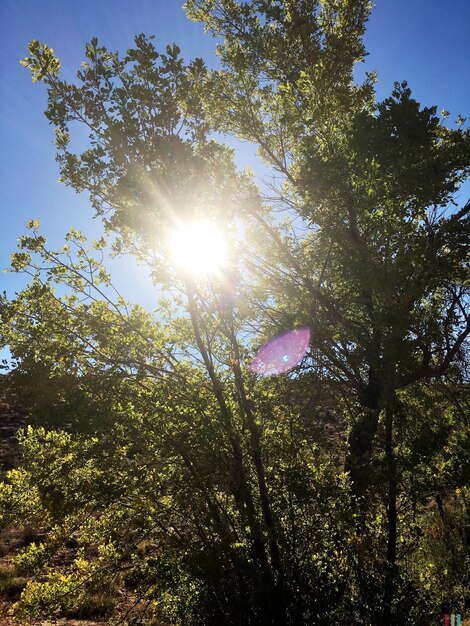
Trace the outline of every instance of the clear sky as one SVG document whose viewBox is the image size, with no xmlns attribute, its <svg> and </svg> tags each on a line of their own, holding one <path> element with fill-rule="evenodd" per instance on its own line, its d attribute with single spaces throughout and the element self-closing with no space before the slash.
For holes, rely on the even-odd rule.
<svg viewBox="0 0 470 626">
<path fill-rule="evenodd" d="M 94 237 L 101 231 L 85 195 L 80 196 L 59 183 L 52 130 L 43 114 L 46 104 L 46 93 L 43 85 L 33 85 L 26 69 L 18 64 L 27 54 L 26 46 L 31 39 L 39 39 L 52 47 L 61 61 L 65 78 L 72 80 L 84 56 L 85 42 L 95 35 L 110 49 L 122 52 L 132 45 L 134 35 L 140 32 L 157 35 L 156 45 L 177 42 L 185 57 L 203 56 L 211 64 L 215 63 L 213 38 L 203 33 L 202 26 L 188 21 L 181 6 L 183 0 L 0 0 L 0 11 L 0 268 L 5 267 L 28 218 L 40 218 L 41 229 L 53 246 L 60 246 L 66 231 L 73 226 Z M 364 66 L 379 72 L 378 98 L 388 96 L 395 80 L 407 80 L 417 99 L 424 105 L 436 105 L 451 112 L 450 125 L 458 113 L 470 118 L 470 0 L 377 0 L 365 38 L 369 55 Z M 120 262 L 113 271 L 116 282 L 125 297 L 151 307 L 156 298 L 145 277 L 128 262 Z M 14 275 L 0 273 L 0 290 L 12 295 L 22 285 Z M 241 146 L 237 162 L 256 168 L 250 147 Z M 461 194 L 460 203 L 465 202 L 465 193 Z"/>
</svg>

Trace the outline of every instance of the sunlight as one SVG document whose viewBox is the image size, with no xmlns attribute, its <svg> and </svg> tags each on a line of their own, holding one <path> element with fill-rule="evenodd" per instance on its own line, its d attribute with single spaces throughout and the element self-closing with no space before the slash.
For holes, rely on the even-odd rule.
<svg viewBox="0 0 470 626">
<path fill-rule="evenodd" d="M 200 276 L 217 273 L 227 262 L 227 247 L 224 235 L 215 224 L 207 220 L 198 220 L 182 226 L 174 233 L 171 239 L 171 254 L 174 264 L 185 272 Z"/>
</svg>

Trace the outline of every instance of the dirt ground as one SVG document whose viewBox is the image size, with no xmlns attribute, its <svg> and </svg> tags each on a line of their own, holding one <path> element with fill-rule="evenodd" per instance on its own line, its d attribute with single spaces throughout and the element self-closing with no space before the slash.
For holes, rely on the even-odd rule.
<svg viewBox="0 0 470 626">
<path fill-rule="evenodd" d="M 33 620 L 28 622 L 28 626 L 102 626 L 109 623 L 107 622 L 99 622 L 84 620 L 78 620 L 58 619 L 56 620 Z M 18 622 L 14 622 L 12 618 L 8 616 L 9 604 L 0 600 L 0 626 L 18 626 Z"/>
</svg>

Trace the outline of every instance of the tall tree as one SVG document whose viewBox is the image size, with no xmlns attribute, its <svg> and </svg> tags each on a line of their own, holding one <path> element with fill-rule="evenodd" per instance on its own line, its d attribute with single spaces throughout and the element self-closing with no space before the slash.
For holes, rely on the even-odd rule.
<svg viewBox="0 0 470 626">
<path fill-rule="evenodd" d="M 70 383 L 83 390 L 78 413 L 115 405 L 131 379 L 151 389 L 134 395 L 140 421 L 156 399 L 162 416 L 171 412 L 195 421 L 194 443 L 182 424 L 168 429 L 158 422 L 166 436 L 158 449 L 164 461 L 179 455 L 185 474 L 172 474 L 172 489 L 191 483 L 199 494 L 182 513 L 202 552 L 187 547 L 186 569 L 218 600 L 200 604 L 214 624 L 237 599 L 233 623 L 293 624 L 314 623 L 322 618 L 379 620 L 384 625 L 404 623 L 397 558 L 398 500 L 410 461 L 403 449 L 417 445 L 402 426 L 416 422 L 416 403 L 426 406 L 423 384 L 439 397 L 442 380 L 455 382 L 469 332 L 467 256 L 470 204 L 459 208 L 453 200 L 470 167 L 470 134 L 462 125 L 451 131 L 433 108 L 421 108 L 405 83 L 396 85 L 389 99 L 375 102 L 372 73 L 360 85 L 353 81 L 353 68 L 366 54 L 361 40 L 371 4 L 354 0 L 293 0 L 240 3 L 229 0 L 189 0 L 187 12 L 223 42 L 217 47 L 223 69 L 210 72 L 200 59 L 184 65 L 176 45 L 159 54 L 149 39 L 139 34 L 135 47 L 122 58 L 91 41 L 76 85 L 59 79 L 60 65 L 49 47 L 34 41 L 24 65 L 49 88 L 48 118 L 55 127 L 62 181 L 79 191 L 87 190 L 96 211 L 118 238 L 117 247 L 149 264 L 156 282 L 177 290 L 187 318 L 160 331 L 139 310 L 127 311 L 98 286 L 109 281 L 85 250 L 79 235 L 72 235 L 81 261 L 47 250 L 40 234 L 24 238 L 14 268 L 32 272 L 36 280 L 15 303 L 3 304 L 6 333 L 24 373 L 60 378 L 63 397 L 70 404 Z M 246 233 L 231 274 L 202 286 L 170 265 L 169 238 L 176 225 L 197 216 L 212 217 Z M 259 381 L 246 369 L 250 332 L 269 337 L 294 326 L 309 326 L 313 334 L 308 356 L 287 381 Z M 251 141 L 274 173 L 274 182 L 258 190 L 248 175 L 235 170 L 229 149 L 212 138 L 215 132 Z M 310 451 L 320 435 L 313 418 L 326 414 L 347 438 L 347 452 L 336 436 L 336 482 L 326 481 L 324 452 L 332 454 L 323 429 L 320 459 Z M 315 490 L 327 489 L 341 514 L 333 526 L 323 525 L 317 551 L 307 539 L 320 518 Z M 385 497 L 387 567 L 381 567 L 376 541 L 379 498 Z M 379 582 L 361 575 L 364 536 L 374 549 Z M 70 141 L 75 121 L 90 131 L 90 147 L 81 154 L 73 154 Z M 50 285 L 63 281 L 78 294 L 70 301 L 58 300 Z M 343 468 L 349 474 L 356 522 L 346 512 Z M 52 267 L 46 279 L 29 254 L 38 252 Z M 90 392 L 106 377 L 110 391 L 91 403 Z M 354 584 L 371 597 L 370 606 L 354 604 Z M 187 393 L 170 402 L 172 384 L 184 384 Z M 210 451 L 201 456 L 199 436 L 210 441 Z M 363 547 L 341 559 L 354 540 Z M 183 361 L 172 351 L 172 342 L 186 352 Z M 158 517 L 157 523 L 167 531 L 174 523 Z M 301 485 L 302 471 L 317 476 Z M 185 541 L 185 527 L 179 523 L 180 540 Z M 218 565 L 211 572 L 209 554 Z M 216 536 L 218 554 L 210 548 Z M 121 328 L 119 342 L 112 333 Z"/>
</svg>

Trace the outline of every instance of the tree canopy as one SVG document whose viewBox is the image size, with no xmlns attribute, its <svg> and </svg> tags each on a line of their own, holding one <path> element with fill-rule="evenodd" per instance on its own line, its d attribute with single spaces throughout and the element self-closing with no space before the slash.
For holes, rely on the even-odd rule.
<svg viewBox="0 0 470 626">
<path fill-rule="evenodd" d="M 458 204 L 456 194 L 470 171 L 470 133 L 461 117 L 453 130 L 435 107 L 421 107 L 406 83 L 397 83 L 387 99 L 376 101 L 373 73 L 358 83 L 352 73 L 366 53 L 362 40 L 371 4 L 361 0 L 257 0 L 246 4 L 232 0 L 188 0 L 186 12 L 216 38 L 221 69 L 210 70 L 201 58 L 185 63 L 176 44 L 160 50 L 142 33 L 123 57 L 91 40 L 74 84 L 60 78 L 60 63 L 49 46 L 34 40 L 23 63 L 48 90 L 47 117 L 54 127 L 61 181 L 78 192 L 87 191 L 94 210 L 105 222 L 107 237 L 91 243 L 72 229 L 62 250 L 52 251 L 34 221 L 12 257 L 12 270 L 31 275 L 30 285 L 12 299 L 1 299 L 2 344 L 8 344 L 16 363 L 13 375 L 36 421 L 21 437 L 23 461 L 0 485 L 0 518 L 2 525 L 33 523 L 46 534 L 14 557 L 17 568 L 37 577 L 27 585 L 13 610 L 18 618 L 70 611 L 86 595 L 127 585 L 145 611 L 169 624 L 312 625 L 335 621 L 340 624 L 427 625 L 447 609 L 469 610 L 470 428 L 468 417 L 468 251 L 470 202 Z M 204 219 L 225 232 L 229 261 L 207 277 L 174 263 L 171 242 L 175 229 Z M 166 292 L 155 313 L 126 302 L 114 289 L 103 259 L 111 237 L 113 254 L 131 254 L 148 267 L 155 285 Z M 284 376 L 261 376 L 250 367 L 257 350 L 270 339 L 308 327 L 309 348 Z M 249 171 L 236 170 L 229 137 L 251 142 L 274 175 L 268 185 L 257 185 Z M 58 559 L 71 535 L 79 542 L 72 559 Z M 89 137 L 85 151 L 75 152 L 73 139 L 84 128 Z"/>
</svg>

